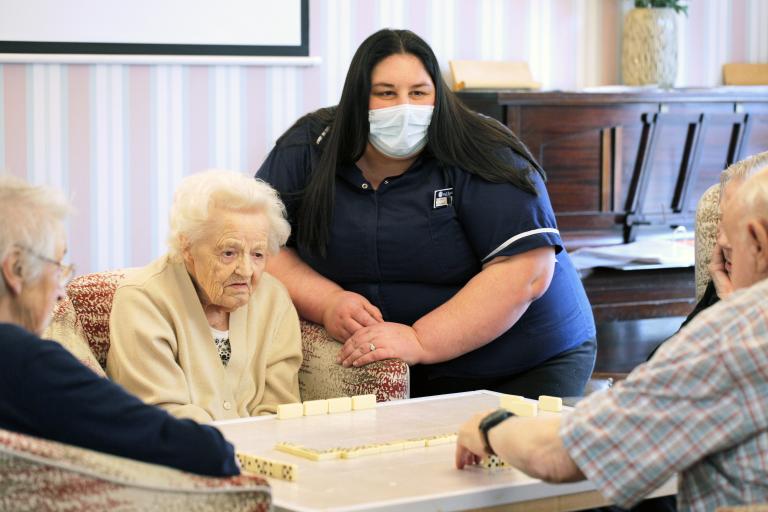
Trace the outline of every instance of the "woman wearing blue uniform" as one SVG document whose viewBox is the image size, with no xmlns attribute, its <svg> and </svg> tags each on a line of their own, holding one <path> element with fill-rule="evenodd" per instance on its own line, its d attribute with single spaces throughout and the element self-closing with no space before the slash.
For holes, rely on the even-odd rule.
<svg viewBox="0 0 768 512">
<path fill-rule="evenodd" d="M 578 276 L 563 246 L 544 183 L 544 172 L 514 134 L 495 121 L 468 110 L 444 84 L 436 58 L 427 43 L 408 30 L 381 30 L 365 40 L 352 58 L 339 105 L 305 115 L 281 137 L 256 176 L 279 190 L 293 227 L 288 246 L 269 262 L 268 270 L 285 284 L 301 316 L 324 325 L 331 335 L 344 343 L 339 354 L 340 364 L 360 366 L 384 358 L 401 358 L 411 365 L 411 397 L 479 389 L 488 389 L 534 397 L 540 394 L 573 396 L 581 394 L 595 362 L 595 330 L 591 309 Z"/>
</svg>

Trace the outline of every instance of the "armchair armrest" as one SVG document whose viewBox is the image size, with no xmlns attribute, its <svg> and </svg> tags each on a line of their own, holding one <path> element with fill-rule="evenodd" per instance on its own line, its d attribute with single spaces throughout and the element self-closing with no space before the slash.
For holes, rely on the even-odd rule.
<svg viewBox="0 0 768 512">
<path fill-rule="evenodd" d="M 196 475 L 161 466 L 115 456 L 5 430 L 0 430 L 0 510 L 85 510 L 94 511 L 131 510 L 154 511 L 183 510 L 208 511 L 222 510 L 264 512 L 271 508 L 271 490 L 264 479 L 252 476 L 217 478 Z"/>
<path fill-rule="evenodd" d="M 340 343 L 330 337 L 322 326 L 301 319 L 303 361 L 299 374 L 299 383 L 302 400 L 309 400 L 368 394 L 376 394 L 378 401 L 384 401 L 409 398 L 409 374 L 408 365 L 400 359 L 383 360 L 361 367 L 345 368 L 336 363 L 336 357 L 341 347 Z"/>
</svg>

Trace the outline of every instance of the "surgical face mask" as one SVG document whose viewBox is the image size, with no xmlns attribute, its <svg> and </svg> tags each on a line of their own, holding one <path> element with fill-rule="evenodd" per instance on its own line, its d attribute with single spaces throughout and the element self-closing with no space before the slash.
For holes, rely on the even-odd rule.
<svg viewBox="0 0 768 512">
<path fill-rule="evenodd" d="M 420 105 L 402 104 L 392 107 L 369 110 L 369 121 L 370 125 L 369 142 L 379 151 L 390 158 L 399 159 L 409 158 L 417 154 L 427 145 L 427 133 L 434 107 L 430 105 Z"/>
</svg>

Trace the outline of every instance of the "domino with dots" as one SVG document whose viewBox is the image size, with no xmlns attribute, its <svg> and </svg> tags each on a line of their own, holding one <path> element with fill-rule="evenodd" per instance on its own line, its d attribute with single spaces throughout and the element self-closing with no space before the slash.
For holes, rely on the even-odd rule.
<svg viewBox="0 0 768 512">
<path fill-rule="evenodd" d="M 496 455 L 489 455 L 481 460 L 477 465 L 483 468 L 488 469 L 506 468 L 511 466 L 504 461 Z"/>
<path fill-rule="evenodd" d="M 238 451 L 236 455 L 243 471 L 269 477 L 278 478 L 289 481 L 295 481 L 298 475 L 298 466 L 294 464 L 243 453 Z"/>
<path fill-rule="evenodd" d="M 271 474 L 272 477 L 281 479 L 289 481 L 295 481 L 297 474 L 297 466 L 294 464 L 283 464 L 279 466 L 273 466 Z"/>
</svg>

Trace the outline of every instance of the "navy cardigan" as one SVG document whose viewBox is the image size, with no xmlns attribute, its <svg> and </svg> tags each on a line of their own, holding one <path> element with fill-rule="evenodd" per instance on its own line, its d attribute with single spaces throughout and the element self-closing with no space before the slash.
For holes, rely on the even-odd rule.
<svg viewBox="0 0 768 512">
<path fill-rule="evenodd" d="M 228 443 L 217 429 L 188 420 L 177 419 L 159 408 L 147 405 L 112 382 L 99 376 L 83 365 L 60 344 L 42 339 L 16 325 L 0 323 L 0 428 L 146 462 L 163 465 L 194 473 L 215 476 L 239 475 L 232 445 Z"/>
</svg>

